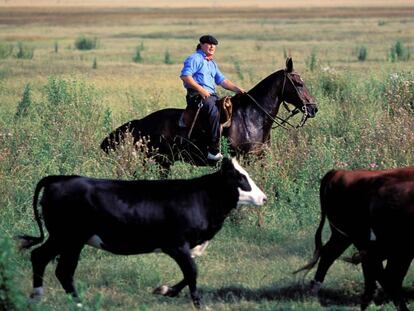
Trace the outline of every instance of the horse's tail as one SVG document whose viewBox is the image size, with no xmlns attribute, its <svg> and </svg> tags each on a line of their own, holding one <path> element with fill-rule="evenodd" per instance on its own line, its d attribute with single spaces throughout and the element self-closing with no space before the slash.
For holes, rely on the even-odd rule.
<svg viewBox="0 0 414 311">
<path fill-rule="evenodd" d="M 40 237 L 36 237 L 27 235 L 20 235 L 16 237 L 20 242 L 20 249 L 28 249 L 38 244 L 42 243 L 45 237 L 42 223 L 38 208 L 38 200 L 40 192 L 43 188 L 55 182 L 64 179 L 71 178 L 74 176 L 46 176 L 39 181 L 36 186 L 33 198 L 33 203 L 34 216 L 40 231 Z"/>
<path fill-rule="evenodd" d="M 320 258 L 321 254 L 321 250 L 323 246 L 322 239 L 322 231 L 325 223 L 326 217 L 326 207 L 327 205 L 326 194 L 329 189 L 329 182 L 334 171 L 329 171 L 324 177 L 321 182 L 320 191 L 321 219 L 314 238 L 315 248 L 312 259 L 304 266 L 297 270 L 293 272 L 295 274 L 302 271 L 306 270 L 307 271 L 305 275 L 316 265 Z"/>
</svg>

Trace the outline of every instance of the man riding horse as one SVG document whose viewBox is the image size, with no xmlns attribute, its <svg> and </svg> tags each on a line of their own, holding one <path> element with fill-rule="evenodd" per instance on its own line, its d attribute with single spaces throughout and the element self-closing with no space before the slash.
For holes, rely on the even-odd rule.
<svg viewBox="0 0 414 311">
<path fill-rule="evenodd" d="M 186 58 L 180 77 L 183 80 L 184 86 L 187 90 L 186 100 L 187 102 L 187 108 L 195 111 L 199 109 L 200 113 L 200 120 L 203 124 L 203 127 L 207 132 L 210 138 L 210 143 L 208 147 L 208 151 L 207 158 L 213 161 L 217 161 L 221 160 L 223 156 L 220 152 L 220 118 L 218 109 L 216 103 L 218 96 L 215 89 L 215 85 L 219 85 L 228 90 L 238 93 L 246 93 L 243 89 L 239 87 L 229 80 L 222 74 L 213 58 L 218 43 L 217 39 L 210 35 L 205 35 L 200 38 L 195 52 Z"/>
</svg>

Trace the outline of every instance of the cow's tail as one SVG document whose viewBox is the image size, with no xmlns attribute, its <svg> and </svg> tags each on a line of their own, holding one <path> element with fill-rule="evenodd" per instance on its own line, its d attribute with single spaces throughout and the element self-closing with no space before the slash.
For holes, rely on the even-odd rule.
<svg viewBox="0 0 414 311">
<path fill-rule="evenodd" d="M 334 171 L 331 171 L 325 175 L 321 182 L 320 191 L 321 219 L 314 238 L 315 246 L 313 257 L 306 265 L 297 270 L 293 272 L 295 274 L 302 271 L 306 271 L 305 275 L 316 265 L 320 258 L 321 254 L 321 250 L 323 246 L 322 239 L 322 233 L 326 218 L 326 195 L 329 185 L 330 177 Z"/>
<path fill-rule="evenodd" d="M 34 216 L 39 228 L 40 233 L 40 237 L 36 237 L 27 235 L 21 235 L 17 236 L 17 240 L 21 243 L 19 244 L 20 249 L 28 249 L 38 244 L 42 243 L 45 237 L 44 231 L 42 223 L 40 214 L 38 208 L 38 200 L 40 192 L 44 187 L 54 182 L 62 179 L 62 176 L 46 176 L 39 181 L 35 189 L 33 200 L 33 204 Z"/>
</svg>

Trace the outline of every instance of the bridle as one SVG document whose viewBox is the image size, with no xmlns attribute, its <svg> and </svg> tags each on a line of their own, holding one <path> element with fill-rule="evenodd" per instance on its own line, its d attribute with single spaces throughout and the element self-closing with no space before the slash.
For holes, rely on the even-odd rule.
<svg viewBox="0 0 414 311">
<path fill-rule="evenodd" d="M 275 117 L 271 116 L 269 112 L 264 109 L 249 93 L 245 93 L 258 107 L 275 125 L 272 129 L 279 127 L 281 127 L 288 130 L 289 128 L 285 126 L 285 124 L 290 126 L 292 128 L 299 128 L 303 126 L 307 120 L 309 116 L 308 110 L 306 109 L 307 104 L 300 94 L 300 93 L 295 84 L 292 80 L 289 73 L 284 69 L 284 77 L 282 89 L 281 94 L 282 101 L 281 102 L 286 110 L 289 112 L 289 115 L 284 119 L 276 115 Z M 288 105 L 283 98 L 285 88 L 286 80 L 289 80 L 303 104 L 303 105 L 300 109 L 296 107 L 292 110 L 289 109 Z M 297 126 L 293 125 L 287 121 L 292 117 L 302 111 L 303 114 L 301 120 Z"/>
</svg>

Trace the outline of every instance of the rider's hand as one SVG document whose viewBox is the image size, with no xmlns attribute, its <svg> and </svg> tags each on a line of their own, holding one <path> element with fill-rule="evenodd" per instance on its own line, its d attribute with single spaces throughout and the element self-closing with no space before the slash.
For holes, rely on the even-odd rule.
<svg viewBox="0 0 414 311">
<path fill-rule="evenodd" d="M 204 100 L 208 98 L 208 96 L 209 98 L 211 94 L 207 91 L 207 90 L 203 89 L 199 91 L 200 94 L 203 99 Z"/>
</svg>

